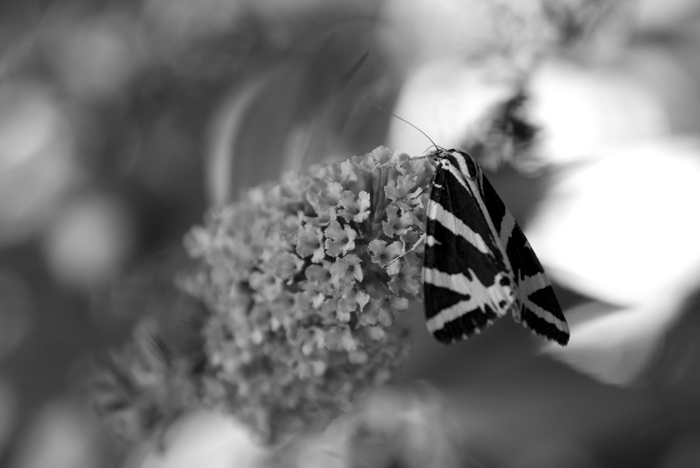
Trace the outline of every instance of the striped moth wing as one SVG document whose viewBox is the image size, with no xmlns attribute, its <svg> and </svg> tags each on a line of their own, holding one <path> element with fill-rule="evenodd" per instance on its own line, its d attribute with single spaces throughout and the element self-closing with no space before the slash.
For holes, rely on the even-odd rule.
<svg viewBox="0 0 700 468">
<path fill-rule="evenodd" d="M 563 345 L 568 342 L 569 330 L 553 289 L 539 261 L 520 228 L 476 163 L 468 154 L 460 151 L 439 149 L 432 154 L 439 160 L 433 178 L 427 212 L 426 241 L 424 258 L 423 279 L 427 328 L 441 342 L 450 343 L 464 339 L 482 329 L 512 309 L 514 319 L 538 334 Z"/>
<path fill-rule="evenodd" d="M 459 152 L 438 150 L 435 154 L 438 158 L 438 164 L 432 181 L 427 211 L 426 242 L 424 253 L 423 281 L 426 322 L 429 331 L 441 342 L 450 343 L 464 339 L 482 329 L 507 313 L 516 302 L 513 273 L 508 265 L 504 250 L 498 246 L 499 240 L 494 234 L 493 225 L 480 199 L 477 177 L 478 168 L 470 157 L 463 157 Z"/>
</svg>

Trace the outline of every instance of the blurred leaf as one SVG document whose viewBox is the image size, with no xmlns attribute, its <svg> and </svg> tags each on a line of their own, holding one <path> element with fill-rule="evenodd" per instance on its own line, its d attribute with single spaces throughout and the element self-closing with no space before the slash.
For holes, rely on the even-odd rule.
<svg viewBox="0 0 700 468">
<path fill-rule="evenodd" d="M 528 108 L 531 120 L 541 127 L 538 152 L 543 160 L 556 164 L 597 157 L 612 146 L 664 135 L 669 129 L 668 117 L 660 96 L 632 70 L 609 68 L 592 69 L 560 62 L 552 62 L 541 67 L 533 76 L 528 87 L 530 102 Z"/>
<path fill-rule="evenodd" d="M 587 163 L 563 167 L 553 177 L 551 188 L 538 212 L 528 225 L 528 237 L 551 275 L 569 288 L 594 298 L 621 306 L 649 303 L 680 288 L 685 291 L 700 263 L 700 225 L 691 214 L 695 212 L 700 195 L 700 140 L 692 138 L 669 138 L 637 142 L 601 150 L 597 158 Z"/>
<path fill-rule="evenodd" d="M 360 133 L 346 134 L 348 123 L 362 97 L 369 92 L 370 79 L 376 72 L 377 62 L 373 60 L 370 30 L 371 24 L 361 22 L 341 28 L 332 28 L 321 45 L 312 52 L 299 55 L 291 55 L 256 73 L 230 94 L 212 122 L 207 155 L 206 170 L 207 186 L 210 199 L 215 205 L 231 201 L 244 189 L 274 178 L 284 169 L 297 169 L 337 153 L 348 155 L 347 146 L 359 146 L 351 139 Z M 361 132 L 364 147 L 365 142 L 379 133 Z"/>
<path fill-rule="evenodd" d="M 238 177 L 233 174 L 240 172 L 246 172 L 257 181 L 261 176 L 252 174 L 253 168 L 247 168 L 239 161 L 238 166 L 234 172 L 235 154 L 234 150 L 239 144 L 239 138 L 253 106 L 270 85 L 274 78 L 279 79 L 275 74 L 271 73 L 244 84 L 228 98 L 212 122 L 205 166 L 205 186 L 210 204 L 214 206 L 220 206 L 234 199 L 236 194 L 233 190 L 242 190 L 249 183 L 242 187 Z M 262 167 L 269 166 L 263 162 L 270 159 L 270 153 L 274 154 L 275 148 L 270 146 L 275 137 L 271 137 L 266 140 L 269 148 L 264 148 L 262 140 L 258 150 L 263 160 Z M 274 122 L 268 122 L 268 129 L 273 136 L 275 127 Z M 281 112 L 274 117 L 281 118 L 285 115 Z M 251 180 L 250 185 L 255 185 Z M 282 110 L 284 105 L 280 103 Z"/>
<path fill-rule="evenodd" d="M 609 149 L 594 161 L 564 168 L 556 177 L 548 197 L 529 226 L 528 237 L 551 276 L 574 291 L 616 305 L 617 311 L 573 325 L 570 346 L 559 350 L 548 349 L 554 356 L 607 382 L 622 384 L 631 382 L 653 355 L 659 341 L 677 318 L 681 304 L 699 282 L 700 262 L 700 225 L 693 215 L 700 199 L 700 139 L 660 139 Z M 566 314 L 574 321 L 578 312 L 574 310 Z"/>
<path fill-rule="evenodd" d="M 579 317 L 576 322 L 571 324 L 571 339 L 566 348 L 546 345 L 545 352 L 577 369 L 605 383 L 620 385 L 632 384 L 657 354 L 661 340 L 674 322 L 678 304 L 654 304 L 622 309 L 594 302 L 567 311 L 567 317 Z M 586 320 L 585 315 L 593 313 L 596 317 Z"/>
<path fill-rule="evenodd" d="M 393 112 L 422 130 L 437 144 L 447 148 L 458 147 L 469 149 L 469 145 L 479 140 L 491 127 L 494 110 L 504 105 L 520 93 L 524 76 L 511 69 L 497 65 L 487 66 L 462 61 L 458 58 L 431 61 L 412 73 L 404 84 Z M 399 120 L 391 120 L 387 139 L 390 147 L 412 154 L 422 154 L 431 143 L 426 137 L 414 128 Z"/>
</svg>

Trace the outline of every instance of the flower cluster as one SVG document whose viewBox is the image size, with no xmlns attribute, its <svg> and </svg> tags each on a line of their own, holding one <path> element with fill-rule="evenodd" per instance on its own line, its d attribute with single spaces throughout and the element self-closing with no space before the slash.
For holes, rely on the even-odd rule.
<svg viewBox="0 0 700 468">
<path fill-rule="evenodd" d="M 307 175 L 285 174 L 279 183 L 252 190 L 240 202 L 212 211 L 205 225 L 193 228 L 185 241 L 190 255 L 200 260 L 200 268 L 181 283 L 186 290 L 204 300 L 210 311 L 203 328 L 208 372 L 202 386 L 204 400 L 228 409 L 270 443 L 302 426 L 324 423 L 348 407 L 364 389 L 385 382 L 409 352 L 404 330 L 392 325 L 397 314 L 407 310 L 410 300 L 421 296 L 420 238 L 424 231 L 428 186 L 435 167 L 430 158 L 411 158 L 380 147 L 368 154 L 339 163 L 312 168 Z"/>
<path fill-rule="evenodd" d="M 171 347 L 163 340 L 157 323 L 152 320 L 144 320 L 135 330 L 132 342 L 119 352 L 101 360 L 102 364 L 92 380 L 92 402 L 94 407 L 109 424 L 116 434 L 127 440 L 135 441 L 150 436 L 161 437 L 168 425 L 178 417 L 187 409 L 198 403 L 198 379 L 192 369 L 193 356 L 186 356 Z"/>
</svg>

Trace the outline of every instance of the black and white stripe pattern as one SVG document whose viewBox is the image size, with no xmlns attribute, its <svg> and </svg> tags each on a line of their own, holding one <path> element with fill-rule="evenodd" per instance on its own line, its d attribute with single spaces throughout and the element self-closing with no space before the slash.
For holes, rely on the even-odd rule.
<svg viewBox="0 0 700 468">
<path fill-rule="evenodd" d="M 564 345 L 568 342 L 569 332 L 567 324 L 551 285 L 539 261 L 516 222 L 471 156 L 461 151 L 438 149 L 431 155 L 439 160 L 432 183 L 427 214 L 426 240 L 423 279 L 427 327 L 438 340 L 448 343 L 464 339 L 480 330 L 512 310 L 514 319 L 544 337 Z"/>
</svg>

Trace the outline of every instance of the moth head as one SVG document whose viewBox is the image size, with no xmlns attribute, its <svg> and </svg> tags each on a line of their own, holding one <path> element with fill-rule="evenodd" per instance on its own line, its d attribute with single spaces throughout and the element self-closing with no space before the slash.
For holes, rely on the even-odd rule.
<svg viewBox="0 0 700 468">
<path fill-rule="evenodd" d="M 462 174 L 470 179 L 475 180 L 479 178 L 481 172 L 480 168 L 476 162 L 468 153 L 454 149 L 449 150 L 443 150 L 436 152 L 437 155 L 440 159 L 443 166 L 447 165 L 451 165 L 459 169 Z"/>
</svg>

